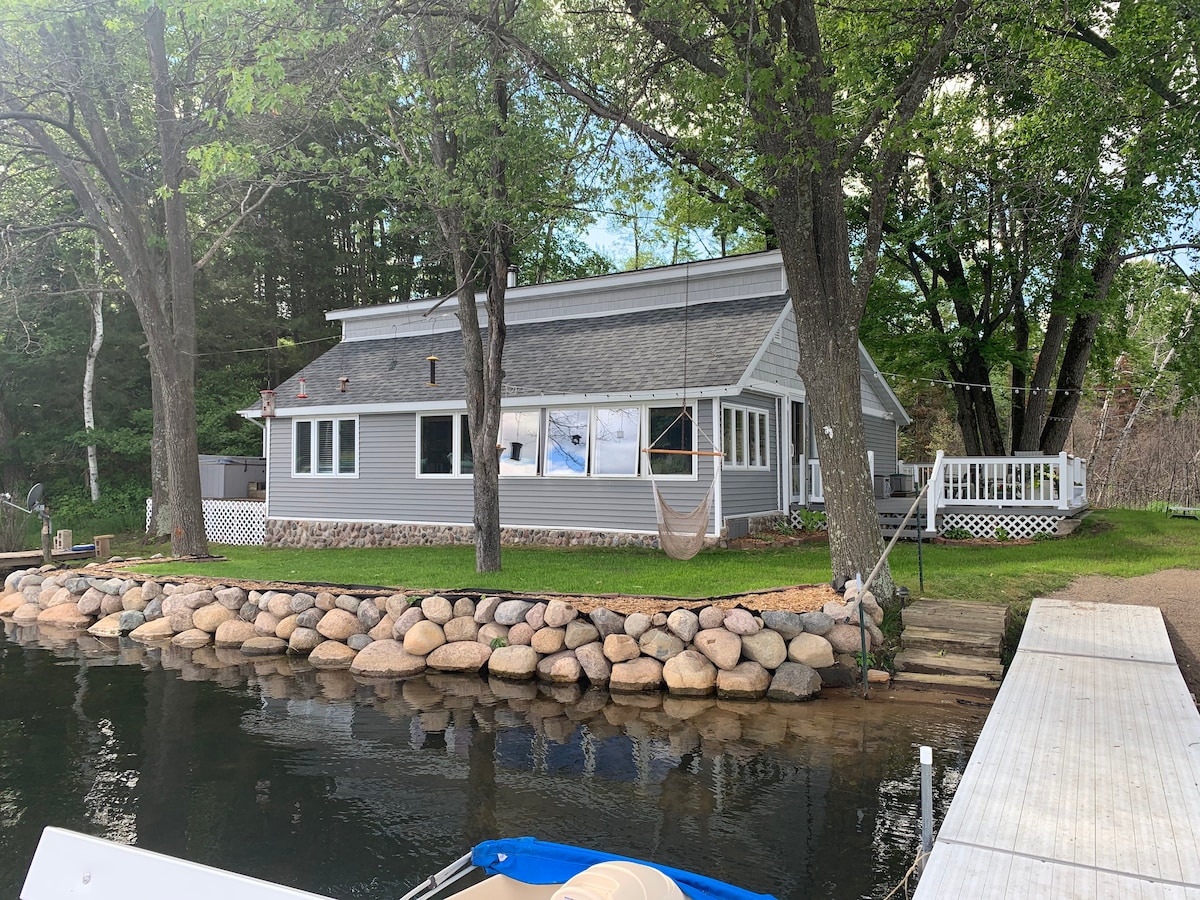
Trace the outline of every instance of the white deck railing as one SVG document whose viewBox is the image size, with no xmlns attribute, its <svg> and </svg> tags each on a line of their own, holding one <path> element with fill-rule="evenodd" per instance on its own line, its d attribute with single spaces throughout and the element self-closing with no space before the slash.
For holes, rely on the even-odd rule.
<svg viewBox="0 0 1200 900">
<path fill-rule="evenodd" d="M 934 531 L 937 513 L 960 507 L 983 507 L 1001 510 L 1007 507 L 1042 508 L 1049 510 L 1071 511 L 1087 506 L 1087 461 L 1064 452 L 1057 455 L 1002 457 L 948 457 L 940 450 L 932 463 L 898 463 L 898 472 L 913 476 L 915 491 L 919 492 L 927 482 L 930 486 L 927 498 L 929 529 Z M 819 459 L 808 459 L 808 497 L 811 502 L 823 502 L 823 484 Z M 873 454 L 869 454 L 872 471 L 874 475 Z"/>
<path fill-rule="evenodd" d="M 936 513 L 956 507 L 987 507 L 999 510 L 1009 507 L 1042 508 L 1049 510 L 1072 511 L 1087 505 L 1087 461 L 1064 452 L 1054 456 L 992 457 L 947 457 L 939 451 L 927 477 L 931 483 L 927 501 L 930 530 L 935 530 Z"/>
</svg>

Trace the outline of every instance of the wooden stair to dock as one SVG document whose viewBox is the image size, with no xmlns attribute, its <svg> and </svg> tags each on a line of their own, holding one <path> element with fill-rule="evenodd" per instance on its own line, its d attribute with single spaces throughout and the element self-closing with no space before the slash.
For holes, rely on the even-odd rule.
<svg viewBox="0 0 1200 900">
<path fill-rule="evenodd" d="M 998 693 L 1003 670 L 1000 661 L 1000 647 L 1005 627 L 1007 606 L 975 602 L 924 599 L 913 602 L 902 611 L 904 629 L 901 640 L 903 649 L 893 658 L 897 671 L 893 684 L 919 689 L 940 690 L 992 698 Z"/>
</svg>

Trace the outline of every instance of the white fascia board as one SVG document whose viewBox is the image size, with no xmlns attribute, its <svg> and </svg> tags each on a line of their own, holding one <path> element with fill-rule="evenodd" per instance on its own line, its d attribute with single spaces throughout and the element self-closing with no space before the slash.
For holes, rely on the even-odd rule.
<svg viewBox="0 0 1200 900">
<path fill-rule="evenodd" d="M 772 397 L 789 397 L 796 398 L 796 392 L 776 382 L 769 382 L 756 379 L 749 379 L 739 386 L 738 394 L 752 391 Z"/>
<path fill-rule="evenodd" d="M 524 408 L 534 406 L 604 405 L 616 403 L 647 403 L 661 400 L 676 402 L 681 398 L 682 390 L 664 391 L 621 392 L 562 395 L 536 395 L 503 398 L 501 408 Z M 320 416 L 338 416 L 455 410 L 465 409 L 465 400 L 455 401 L 436 400 L 420 402 L 314 406 L 301 408 L 277 407 L 276 418 L 308 418 Z M 738 392 L 734 387 L 687 389 L 688 400 L 708 399 L 733 395 Z M 255 409 L 254 415 L 261 415 L 261 411 Z"/>
<path fill-rule="evenodd" d="M 864 364 L 864 374 L 869 374 L 874 383 L 873 390 L 884 402 L 884 406 L 890 406 L 896 419 L 901 427 L 911 424 L 913 420 L 908 414 L 889 384 L 860 340 L 859 349 L 860 359 Z M 882 390 L 876 390 L 874 386 L 882 387 Z"/>
</svg>

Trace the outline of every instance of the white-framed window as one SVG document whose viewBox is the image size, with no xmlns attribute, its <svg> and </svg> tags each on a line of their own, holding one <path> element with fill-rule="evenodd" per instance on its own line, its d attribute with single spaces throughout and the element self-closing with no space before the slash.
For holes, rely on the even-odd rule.
<svg viewBox="0 0 1200 900">
<path fill-rule="evenodd" d="M 543 472 L 546 476 L 581 477 L 588 475 L 591 440 L 591 410 L 587 408 L 549 408 L 546 417 L 546 437 L 543 461 Z"/>
<path fill-rule="evenodd" d="M 696 456 L 692 454 L 696 443 L 696 424 L 694 420 L 694 408 L 690 405 L 685 409 L 677 406 L 651 406 L 647 408 L 646 431 L 649 439 L 647 445 L 658 451 L 677 451 L 662 453 L 648 453 L 654 476 L 672 475 L 694 477 L 696 472 Z"/>
<path fill-rule="evenodd" d="M 640 437 L 641 431 L 641 408 L 634 406 L 624 407 L 598 407 L 594 408 L 591 474 L 595 476 L 612 477 L 636 477 L 639 473 L 641 449 Z"/>
<path fill-rule="evenodd" d="M 722 405 L 722 429 L 724 464 L 728 468 L 770 469 L 769 443 L 769 423 L 768 412 L 740 406 Z"/>
<path fill-rule="evenodd" d="M 473 474 L 473 454 L 467 414 L 441 414 L 419 415 L 417 422 L 417 474 L 421 476 L 468 476 Z"/>
<path fill-rule="evenodd" d="M 539 444 L 542 409 L 504 410 L 500 418 L 498 442 L 500 448 L 499 471 L 500 476 L 536 476 L 539 472 Z"/>
<path fill-rule="evenodd" d="M 314 477 L 357 477 L 358 433 L 356 416 L 335 418 L 293 419 L 293 476 Z"/>
</svg>

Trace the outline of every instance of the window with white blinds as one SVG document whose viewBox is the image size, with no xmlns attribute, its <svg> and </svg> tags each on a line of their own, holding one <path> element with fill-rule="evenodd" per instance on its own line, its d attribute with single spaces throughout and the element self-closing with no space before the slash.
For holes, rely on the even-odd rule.
<svg viewBox="0 0 1200 900">
<path fill-rule="evenodd" d="M 357 476 L 357 418 L 327 418 L 329 419 L 294 420 L 293 476 Z"/>
</svg>

